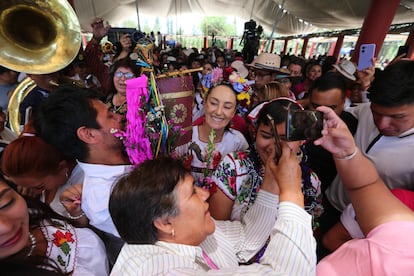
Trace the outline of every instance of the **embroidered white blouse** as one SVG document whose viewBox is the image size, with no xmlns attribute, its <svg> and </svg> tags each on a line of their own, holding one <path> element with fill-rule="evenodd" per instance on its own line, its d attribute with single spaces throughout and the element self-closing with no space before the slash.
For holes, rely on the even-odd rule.
<svg viewBox="0 0 414 276">
<path fill-rule="evenodd" d="M 54 261 L 57 266 L 64 272 L 69 273 L 72 275 L 90 275 L 103 276 L 109 274 L 109 268 L 106 256 L 105 246 L 98 236 L 91 230 L 87 228 L 75 228 L 71 225 L 63 221 L 53 219 L 52 223 L 46 219 L 41 222 L 40 228 L 48 243 L 46 257 Z"/>
</svg>

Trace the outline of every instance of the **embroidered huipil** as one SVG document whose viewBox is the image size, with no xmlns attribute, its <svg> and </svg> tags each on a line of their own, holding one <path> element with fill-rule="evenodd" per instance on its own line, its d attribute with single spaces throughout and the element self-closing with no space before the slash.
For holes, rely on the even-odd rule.
<svg viewBox="0 0 414 276">
<path fill-rule="evenodd" d="M 105 246 L 98 236 L 91 230 L 87 228 L 75 228 L 71 225 L 63 221 L 55 219 L 49 220 L 45 220 L 41 221 L 40 228 L 48 244 L 46 253 L 46 257 L 54 261 L 57 266 L 65 273 L 70 273 L 73 275 L 92 275 L 101 276 L 109 274 L 109 268 L 106 256 Z M 49 267 L 43 267 L 48 269 Z"/>
</svg>

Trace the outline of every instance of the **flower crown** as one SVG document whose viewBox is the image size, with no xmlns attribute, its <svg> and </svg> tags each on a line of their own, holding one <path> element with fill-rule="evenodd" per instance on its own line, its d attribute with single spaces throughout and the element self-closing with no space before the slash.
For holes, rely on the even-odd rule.
<svg viewBox="0 0 414 276">
<path fill-rule="evenodd" d="M 218 85 L 223 83 L 223 80 L 229 83 L 237 93 L 237 96 L 236 96 L 238 104 L 237 109 L 238 113 L 242 115 L 246 113 L 251 102 L 250 98 L 253 93 L 253 90 L 248 83 L 247 80 L 240 76 L 240 74 L 236 71 L 234 71 L 232 67 L 229 67 L 224 69 L 218 68 L 214 68 L 211 72 L 207 74 L 202 78 L 201 83 L 204 93 L 206 93 L 212 88 Z"/>
<path fill-rule="evenodd" d="M 247 112 L 251 102 L 250 99 L 251 95 L 253 94 L 253 90 L 245 78 L 241 77 L 239 73 L 235 71 L 233 71 L 229 76 L 229 81 L 233 88 L 237 93 L 237 99 L 238 103 L 237 110 L 238 108 L 238 113 L 243 115 Z"/>
<path fill-rule="evenodd" d="M 206 93 L 208 92 L 210 88 L 217 86 L 219 84 L 223 81 L 223 70 L 220 68 L 213 68 L 211 72 L 203 76 L 200 82 L 202 82 L 201 83 L 204 93 Z"/>
</svg>

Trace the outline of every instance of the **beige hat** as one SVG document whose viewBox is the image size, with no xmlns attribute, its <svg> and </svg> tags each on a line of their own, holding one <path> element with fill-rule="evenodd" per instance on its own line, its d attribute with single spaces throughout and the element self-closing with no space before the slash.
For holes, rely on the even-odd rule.
<svg viewBox="0 0 414 276">
<path fill-rule="evenodd" d="M 335 67 L 337 71 L 347 78 L 354 81 L 356 80 L 356 77 L 354 75 L 356 71 L 356 67 L 354 63 L 350 61 L 346 60 L 345 60 L 341 62 L 341 63 L 333 65 L 334 69 Z"/>
<path fill-rule="evenodd" d="M 248 69 L 244 66 L 244 62 L 239 60 L 238 60 L 231 62 L 231 67 L 237 71 L 240 75 L 241 77 L 246 78 L 248 75 Z"/>
<path fill-rule="evenodd" d="M 254 64 L 250 64 L 250 66 L 256 69 L 264 70 L 273 71 L 279 72 L 281 63 L 281 59 L 279 55 L 268 53 L 262 53 L 255 59 Z"/>
</svg>

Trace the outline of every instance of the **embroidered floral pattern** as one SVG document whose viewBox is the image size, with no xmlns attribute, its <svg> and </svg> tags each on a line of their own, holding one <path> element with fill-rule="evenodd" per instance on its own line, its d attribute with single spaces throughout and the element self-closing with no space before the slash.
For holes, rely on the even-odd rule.
<svg viewBox="0 0 414 276">
<path fill-rule="evenodd" d="M 63 221 L 54 219 L 51 221 L 42 221 L 41 228 L 43 234 L 48 242 L 48 247 L 46 256 L 51 259 L 57 260 L 56 264 L 58 265 L 61 270 L 65 273 L 71 273 L 73 270 L 75 265 L 77 241 L 75 230 L 72 226 Z"/>
<path fill-rule="evenodd" d="M 240 215 L 240 220 L 254 201 L 260 188 L 262 181 L 262 176 L 257 171 L 253 163 L 249 157 L 250 151 L 240 151 L 238 152 L 233 152 L 228 154 L 218 166 L 212 177 L 220 189 L 231 198 L 235 201 L 234 204 L 242 207 L 242 211 Z"/>
<path fill-rule="evenodd" d="M 62 232 L 61 230 L 57 230 L 53 235 L 54 238 L 53 241 L 54 244 L 61 249 L 61 250 L 65 255 L 69 255 L 71 249 L 68 243 L 73 243 L 74 241 L 70 232 Z M 58 259 L 59 263 L 63 266 L 67 264 L 59 254 Z"/>
</svg>

